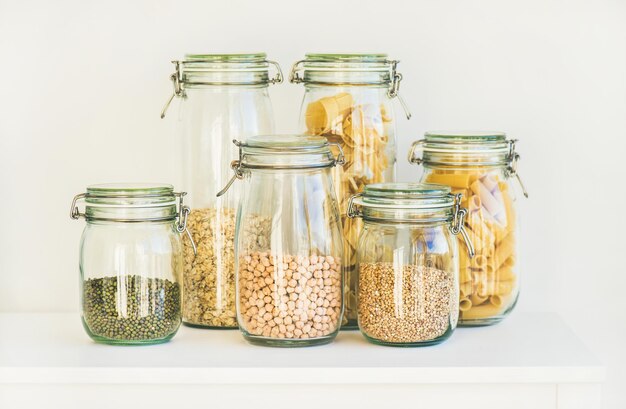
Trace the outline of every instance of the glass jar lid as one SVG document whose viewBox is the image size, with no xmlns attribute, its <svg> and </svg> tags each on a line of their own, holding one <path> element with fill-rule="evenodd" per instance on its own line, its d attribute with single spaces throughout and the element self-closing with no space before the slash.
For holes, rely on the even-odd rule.
<svg viewBox="0 0 626 409">
<path fill-rule="evenodd" d="M 232 162 L 230 167 L 234 170 L 234 175 L 224 188 L 217 193 L 218 197 L 224 195 L 236 179 L 243 179 L 245 169 L 278 170 L 301 170 L 332 167 L 338 164 L 342 166 L 345 162 L 343 151 L 340 145 L 336 143 L 330 143 L 325 137 L 304 135 L 267 135 L 265 136 L 255 136 L 250 138 L 244 143 L 234 140 L 235 145 L 239 147 L 239 159 Z M 331 146 L 335 146 L 340 154 L 335 158 L 331 151 Z"/>
<path fill-rule="evenodd" d="M 338 158 L 335 158 L 331 151 L 331 145 L 340 146 L 329 142 L 325 137 L 302 135 L 269 135 L 267 136 L 257 136 L 250 138 L 244 143 L 237 143 L 240 149 L 240 167 L 251 169 L 302 169 L 331 167 L 343 161 L 343 153 L 341 152 Z"/>
<path fill-rule="evenodd" d="M 420 164 L 438 166 L 501 166 L 509 164 L 515 155 L 514 148 L 516 140 L 507 140 L 505 133 L 499 132 L 473 132 L 440 131 L 436 132 L 427 132 L 424 139 L 417 141 L 412 145 L 409 155 L 409 162 Z M 422 158 L 416 157 L 418 150 L 422 152 Z"/>
<path fill-rule="evenodd" d="M 469 256 L 474 257 L 474 247 L 464 227 L 464 220 L 467 213 L 466 209 L 460 207 L 462 194 L 452 194 L 449 186 L 436 184 L 414 183 L 382 183 L 366 185 L 363 192 L 352 196 L 348 203 L 347 215 L 349 218 L 362 217 L 365 221 L 389 224 L 442 224 L 449 223 L 450 231 L 455 235 L 461 234 L 466 244 Z"/>
<path fill-rule="evenodd" d="M 293 66 L 290 77 L 290 83 L 302 83 L 314 85 L 346 85 L 355 86 L 360 85 L 364 86 L 369 85 L 389 87 L 397 93 L 397 88 L 402 76 L 396 72 L 396 67 L 399 61 L 389 60 L 387 54 L 329 54 L 307 53 L 304 60 L 297 61 Z"/>
<path fill-rule="evenodd" d="M 268 60 L 265 53 L 251 53 L 247 54 L 186 54 L 183 60 L 171 61 L 175 66 L 175 72 L 169 77 L 173 83 L 174 91 L 161 112 L 161 118 L 163 118 L 174 97 L 186 97 L 185 90 L 195 88 L 222 86 L 234 86 L 265 87 L 271 84 L 283 83 L 283 75 L 279 64 L 274 61 Z M 276 70 L 275 76 L 270 76 L 270 65 L 274 66 Z"/>
<path fill-rule="evenodd" d="M 304 60 L 297 61 L 292 67 L 290 78 L 290 83 L 303 83 L 307 86 L 368 86 L 388 88 L 387 93 L 388 98 L 398 98 L 405 112 L 407 119 L 411 118 L 410 110 L 399 94 L 400 83 L 403 77 L 397 70 L 398 60 L 389 60 L 387 54 L 380 53 L 366 54 L 331 54 L 307 53 Z"/>
<path fill-rule="evenodd" d="M 525 197 L 528 197 L 528 193 L 517 171 L 517 166 L 520 156 L 515 150 L 517 139 L 506 139 L 506 134 L 502 132 L 481 132 L 433 131 L 425 133 L 425 138 L 414 142 L 409 150 L 408 161 L 418 165 L 422 164 L 426 167 L 447 168 L 458 168 L 463 169 L 477 167 L 504 167 L 508 177 L 516 177 Z M 421 157 L 417 156 L 419 151 L 423 152 Z"/>
<path fill-rule="evenodd" d="M 172 185 L 166 184 L 144 183 L 113 183 L 91 185 L 87 187 L 86 192 L 75 196 L 72 203 L 70 216 L 73 220 L 83 217 L 88 221 L 141 222 L 151 222 L 172 221 L 181 215 L 181 222 L 185 222 L 189 209 L 183 205 L 183 199 L 185 192 L 175 193 Z M 79 210 L 78 201 L 85 201 L 85 209 L 84 213 Z"/>
<path fill-rule="evenodd" d="M 366 185 L 363 192 L 352 197 L 349 204 L 348 215 L 353 217 L 362 216 L 366 219 L 372 217 L 386 219 L 388 216 L 394 218 L 399 214 L 393 210 L 412 211 L 422 213 L 426 211 L 434 211 L 438 213 L 437 220 L 450 220 L 456 196 L 452 194 L 449 186 L 435 184 L 413 183 L 378 183 Z"/>
</svg>

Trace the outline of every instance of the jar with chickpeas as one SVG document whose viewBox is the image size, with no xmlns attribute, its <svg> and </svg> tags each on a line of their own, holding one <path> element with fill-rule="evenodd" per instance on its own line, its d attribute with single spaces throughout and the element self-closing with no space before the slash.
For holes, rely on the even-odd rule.
<svg viewBox="0 0 626 409">
<path fill-rule="evenodd" d="M 344 160 L 341 152 L 336 158 L 331 152 L 329 142 L 322 136 L 262 136 L 250 138 L 244 143 L 235 142 L 239 147 L 240 157 L 233 164 L 235 175 L 230 183 L 242 183 L 242 197 L 238 212 L 235 253 L 237 277 L 236 300 L 238 324 L 245 338 L 253 344 L 289 347 L 316 345 L 331 342 L 337 335 L 341 322 L 343 309 L 342 244 L 341 222 L 331 176 L 331 169 Z"/>
</svg>

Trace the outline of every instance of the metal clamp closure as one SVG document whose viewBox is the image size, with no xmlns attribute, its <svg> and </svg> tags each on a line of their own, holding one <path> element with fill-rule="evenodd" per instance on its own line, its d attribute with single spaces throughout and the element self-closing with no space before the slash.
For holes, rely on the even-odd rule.
<svg viewBox="0 0 626 409">
<path fill-rule="evenodd" d="M 243 166 L 243 151 L 242 147 L 246 144 L 237 140 L 233 140 L 233 143 L 238 147 L 239 157 L 237 160 L 232 161 L 230 166 L 234 173 L 234 174 L 224 187 L 215 196 L 219 197 L 223 196 L 237 179 L 242 180 L 244 177 L 243 168 L 247 166 Z M 304 169 L 326 167 L 331 167 L 345 164 L 345 154 L 339 143 L 327 143 L 329 145 L 338 147 L 339 153 L 336 158 L 334 158 L 332 163 L 326 165 L 312 166 L 303 166 L 299 167 L 293 166 L 274 166 L 270 165 L 264 166 L 264 168 L 273 169 Z"/>
<path fill-rule="evenodd" d="M 173 93 L 167 101 L 161 112 L 161 120 L 165 117 L 167 111 L 171 103 L 175 97 L 184 97 L 185 95 L 183 84 L 181 69 L 180 70 L 181 63 L 185 63 L 187 61 L 171 61 L 175 66 L 175 72 L 170 75 L 170 80 L 172 81 L 174 90 Z M 269 84 L 279 84 L 283 82 L 284 78 L 280 65 L 275 61 L 269 60 L 265 60 L 269 65 L 273 65 L 276 69 L 276 74 L 267 80 Z"/>
<path fill-rule="evenodd" d="M 475 249 L 471 240 L 466 230 L 464 225 L 465 217 L 467 213 L 467 209 L 460 207 L 461 199 L 463 194 L 456 194 L 455 197 L 453 218 L 452 223 L 450 228 L 451 232 L 455 235 L 461 234 L 465 242 L 467 249 L 469 257 L 473 258 L 475 254 Z"/>
<path fill-rule="evenodd" d="M 354 202 L 354 200 L 358 198 L 363 196 L 363 193 L 358 193 L 351 196 L 348 202 L 347 213 L 347 217 L 351 219 L 357 217 L 362 217 L 363 213 L 357 208 Z"/>
<path fill-rule="evenodd" d="M 162 110 L 160 115 L 161 119 L 163 119 L 171 103 L 175 97 L 180 97 L 184 96 L 184 91 L 182 87 L 182 82 L 180 70 L 180 61 L 171 61 L 175 66 L 175 72 L 170 75 L 170 80 L 172 81 L 174 90 L 173 93 L 164 106 Z"/>
<path fill-rule="evenodd" d="M 216 197 L 220 197 L 226 193 L 232 185 L 237 179 L 243 179 L 244 175 L 243 174 L 241 163 L 242 163 L 243 155 L 242 146 L 245 144 L 233 138 L 233 142 L 238 148 L 239 156 L 239 160 L 233 160 L 230 166 L 234 173 L 233 177 L 228 181 L 224 188 L 219 191 L 216 195 Z"/>
<path fill-rule="evenodd" d="M 409 150 L 408 157 L 408 162 L 412 164 L 414 164 L 421 165 L 423 162 L 423 158 L 419 157 L 416 157 L 416 154 L 419 148 L 421 150 L 425 141 L 426 140 L 419 140 L 414 142 L 413 142 Z"/>
<path fill-rule="evenodd" d="M 184 192 L 173 193 L 178 199 L 178 219 L 176 225 L 176 229 L 179 234 L 185 233 L 190 241 L 195 257 L 197 254 L 197 247 L 189 230 L 187 227 L 187 223 L 188 217 L 190 213 L 190 208 L 184 204 L 184 196 L 188 193 Z"/>
<path fill-rule="evenodd" d="M 70 216 L 71 219 L 76 220 L 80 219 L 81 217 L 85 218 L 85 213 L 81 213 L 78 208 L 78 201 L 83 199 L 87 196 L 86 195 L 85 193 L 80 193 L 82 194 L 79 194 L 74 197 L 71 205 Z"/>
<path fill-rule="evenodd" d="M 508 164 L 506 171 L 508 176 L 515 176 L 520 186 L 525 197 L 528 198 L 528 193 L 521 179 L 521 178 L 517 172 L 517 167 L 520 156 L 519 154 L 515 152 L 515 145 L 518 139 L 513 139 L 509 141 L 509 145 Z"/>
<path fill-rule="evenodd" d="M 329 143 L 329 145 L 338 147 L 339 152 L 338 156 L 335 158 L 333 166 L 338 165 L 343 165 L 347 162 L 345 162 L 345 157 L 344 152 L 340 144 L 338 143 Z"/>
<path fill-rule="evenodd" d="M 273 65 L 274 65 L 277 71 L 275 76 L 274 77 L 269 79 L 269 83 L 272 84 L 278 84 L 282 83 L 284 79 L 282 71 L 280 66 L 277 62 L 270 60 L 266 60 L 268 64 Z"/>
<path fill-rule="evenodd" d="M 299 66 L 305 62 L 305 60 L 300 60 L 296 62 L 295 62 L 292 67 L 289 78 L 289 82 L 295 84 L 303 82 L 303 79 L 298 73 L 301 67 Z"/>
<path fill-rule="evenodd" d="M 397 60 L 391 60 L 387 62 L 391 65 L 391 85 L 388 91 L 388 97 L 393 98 L 397 97 L 405 113 L 407 120 L 411 119 L 412 115 L 406 103 L 403 98 L 399 94 L 400 82 L 402 81 L 403 77 L 401 73 L 397 72 L 397 64 L 400 62 Z"/>
</svg>

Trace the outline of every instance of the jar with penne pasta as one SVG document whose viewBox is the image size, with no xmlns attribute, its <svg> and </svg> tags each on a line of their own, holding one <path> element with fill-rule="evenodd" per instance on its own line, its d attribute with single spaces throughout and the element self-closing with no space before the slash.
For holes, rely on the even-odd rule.
<svg viewBox="0 0 626 409">
<path fill-rule="evenodd" d="M 451 335 L 457 324 L 459 312 L 459 295 L 458 282 L 459 254 L 456 236 L 460 234 L 466 241 L 468 258 L 472 255 L 473 247 L 463 226 L 466 209 L 460 208 L 461 194 L 453 195 L 449 186 L 430 184 L 403 183 L 367 184 L 362 194 L 352 196 L 348 208 L 348 217 L 358 217 L 365 221 L 357 250 L 358 272 L 358 321 L 360 329 L 367 339 L 375 343 L 393 346 L 424 346 L 442 342 Z"/>
<path fill-rule="evenodd" d="M 519 225 L 517 221 L 516 200 L 512 180 L 517 179 L 526 198 L 527 193 L 517 172 L 518 155 L 515 151 L 516 140 L 507 139 L 503 132 L 427 132 L 424 139 L 414 143 L 409 154 L 409 162 L 424 165 L 424 172 L 420 180 L 426 183 L 437 183 L 449 185 L 453 192 L 462 194 L 462 206 L 469 210 L 464 224 L 475 249 L 475 256 L 471 259 L 461 253 L 459 274 L 460 302 L 460 325 L 467 326 L 489 325 L 499 322 L 512 311 L 518 299 L 520 278 L 519 255 L 517 249 L 519 242 Z"/>
<path fill-rule="evenodd" d="M 344 236 L 345 301 L 346 307 L 342 329 L 357 329 L 357 318 L 356 283 L 357 279 L 356 260 L 357 241 L 363 225 L 362 219 L 349 219 L 345 212 L 348 199 L 354 194 L 361 192 L 366 184 L 394 181 L 396 158 L 395 121 L 391 100 L 397 96 L 402 75 L 396 71 L 397 61 L 389 60 L 386 54 L 307 54 L 305 59 L 294 64 L 290 77 L 291 83 L 303 83 L 305 88 L 300 118 L 300 131 L 308 135 L 320 135 L 341 147 L 345 156 L 345 163 L 332 169 L 332 175 L 341 214 Z M 338 147 L 333 147 L 336 155 Z"/>
</svg>

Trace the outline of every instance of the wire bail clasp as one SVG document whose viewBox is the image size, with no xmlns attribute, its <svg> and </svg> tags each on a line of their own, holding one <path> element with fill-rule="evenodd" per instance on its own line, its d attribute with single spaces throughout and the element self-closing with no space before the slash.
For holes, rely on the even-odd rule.
<svg viewBox="0 0 626 409">
<path fill-rule="evenodd" d="M 524 184 L 523 183 L 520 176 L 517 172 L 517 167 L 520 156 L 515 150 L 515 145 L 518 139 L 513 139 L 509 141 L 509 146 L 508 163 L 507 172 L 508 176 L 515 176 L 520 186 L 525 197 L 528 198 L 529 196 Z"/>
<path fill-rule="evenodd" d="M 347 213 L 347 217 L 351 219 L 362 216 L 362 211 L 358 210 L 354 202 L 354 200 L 358 198 L 363 196 L 363 193 L 358 193 L 351 196 L 348 202 Z"/>
<path fill-rule="evenodd" d="M 397 60 L 391 60 L 387 63 L 391 65 L 391 74 L 390 72 L 391 80 L 391 85 L 389 89 L 387 94 L 389 98 L 395 98 L 397 97 L 405 113 L 407 120 L 411 119 L 412 115 L 406 103 L 403 98 L 399 94 L 400 84 L 403 78 L 402 74 L 397 71 L 397 64 L 401 61 Z"/>
<path fill-rule="evenodd" d="M 467 213 L 467 209 L 461 207 L 460 203 L 461 203 L 462 194 L 455 194 L 455 197 L 452 223 L 450 228 L 451 232 L 455 235 L 461 234 L 465 242 L 467 249 L 469 257 L 473 258 L 475 254 L 475 249 L 471 240 L 465 228 L 464 224 Z"/>
<path fill-rule="evenodd" d="M 409 150 L 408 157 L 408 162 L 412 164 L 414 164 L 421 165 L 423 162 L 423 158 L 419 157 L 416 157 L 417 151 L 422 149 L 422 147 L 425 142 L 425 140 L 419 140 L 414 142 L 413 142 Z"/>
<path fill-rule="evenodd" d="M 300 60 L 295 62 L 292 66 L 292 67 L 289 78 L 289 82 L 292 83 L 297 84 L 303 82 L 303 78 L 298 73 L 301 68 L 301 65 L 306 61 L 304 60 Z"/>
<path fill-rule="evenodd" d="M 215 197 L 220 197 L 225 194 L 236 180 L 239 179 L 239 180 L 243 179 L 243 173 L 241 163 L 242 163 L 243 155 L 242 146 L 245 144 L 235 139 L 233 139 L 233 143 L 238 147 L 239 153 L 239 159 L 231 162 L 230 166 L 234 173 L 233 177 L 228 181 L 224 188 L 217 193 Z"/>
<path fill-rule="evenodd" d="M 175 97 L 180 97 L 184 96 L 184 91 L 182 86 L 182 82 L 180 70 L 180 61 L 171 61 L 175 66 L 175 72 L 170 75 L 170 80 L 172 81 L 174 90 L 173 93 L 164 106 L 162 110 L 160 116 L 162 120 L 165 116 L 167 111 L 171 103 Z"/>
<path fill-rule="evenodd" d="M 178 215 L 176 223 L 176 229 L 179 234 L 185 233 L 190 241 L 195 257 L 197 254 L 197 247 L 189 230 L 187 227 L 187 223 L 188 217 L 190 213 L 190 208 L 184 204 L 184 198 L 187 194 L 187 192 L 175 192 L 174 194 L 178 199 Z"/>
<path fill-rule="evenodd" d="M 282 70 L 278 62 L 270 60 L 266 60 L 269 65 L 273 65 L 276 69 L 276 75 L 272 78 L 270 78 L 268 82 L 273 85 L 274 84 L 281 84 L 284 80 L 284 78 Z"/>
<path fill-rule="evenodd" d="M 73 198 L 73 200 L 71 205 L 70 214 L 70 218 L 74 220 L 77 220 L 81 218 L 81 217 L 85 217 L 85 213 L 81 213 L 78 207 L 78 201 L 82 200 L 83 199 L 87 197 L 86 193 L 82 193 L 77 195 Z"/>
<path fill-rule="evenodd" d="M 345 162 L 345 157 L 344 152 L 340 144 L 338 143 L 329 143 L 330 146 L 335 146 L 338 148 L 339 152 L 338 156 L 335 158 L 334 162 L 334 166 L 339 165 L 343 165 L 347 162 Z"/>
</svg>

